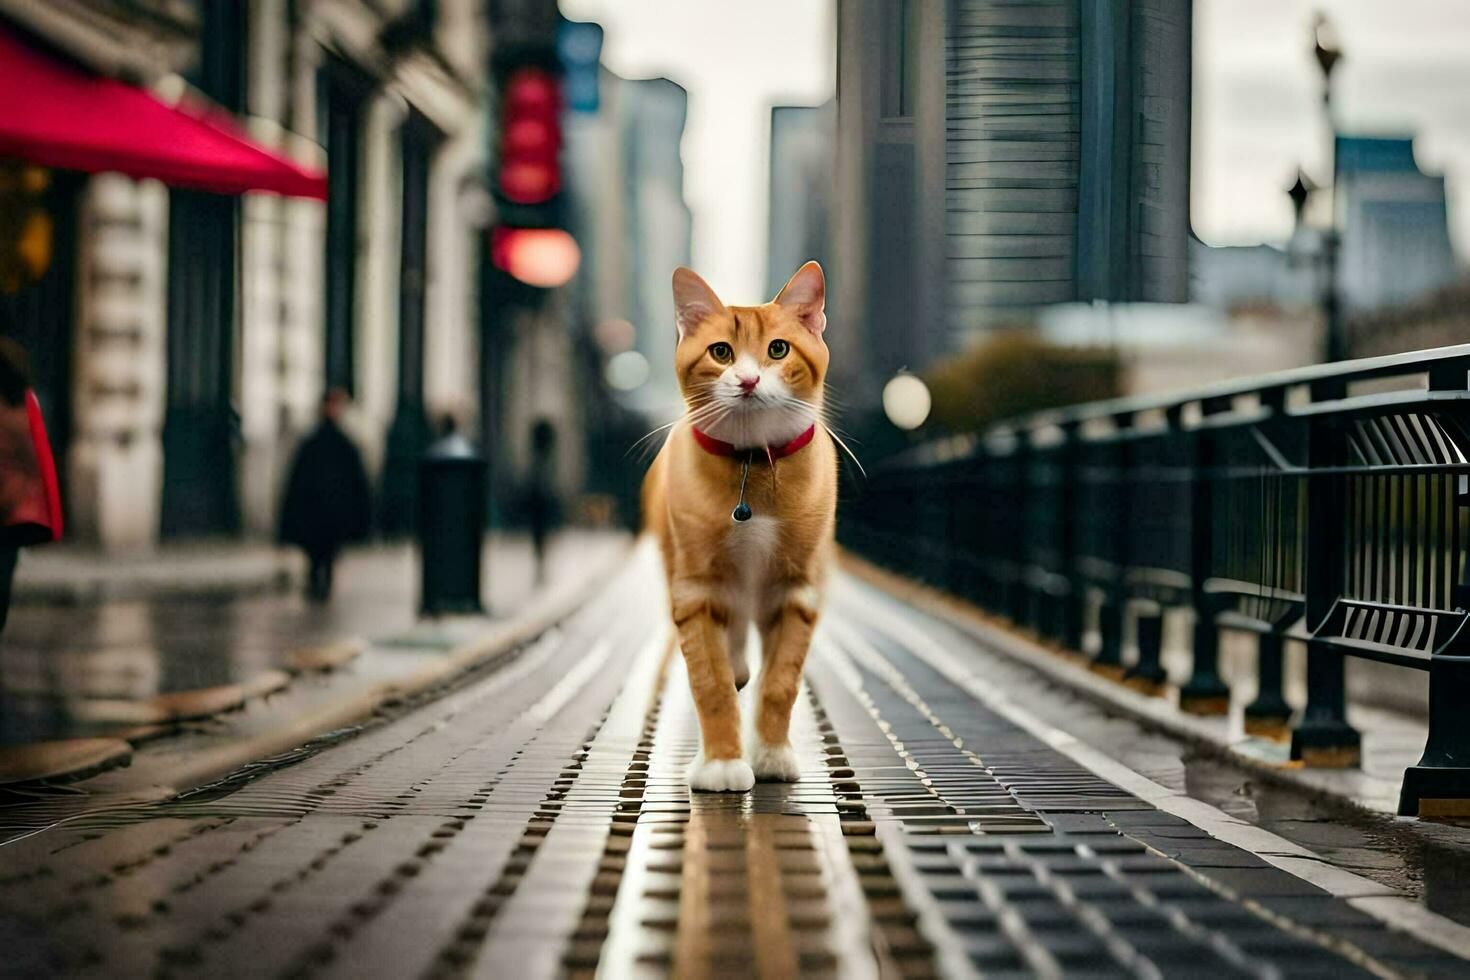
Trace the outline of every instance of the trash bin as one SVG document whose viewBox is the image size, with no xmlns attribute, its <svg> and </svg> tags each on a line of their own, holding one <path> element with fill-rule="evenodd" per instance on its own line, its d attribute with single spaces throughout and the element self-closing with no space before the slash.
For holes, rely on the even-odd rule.
<svg viewBox="0 0 1470 980">
<path fill-rule="evenodd" d="M 429 615 L 451 613 L 474 614 L 483 612 L 481 597 L 481 567 L 485 522 L 487 463 L 474 446 L 459 433 L 450 433 L 430 446 L 419 463 L 419 510 L 417 526 L 422 573 L 421 613 Z"/>
</svg>

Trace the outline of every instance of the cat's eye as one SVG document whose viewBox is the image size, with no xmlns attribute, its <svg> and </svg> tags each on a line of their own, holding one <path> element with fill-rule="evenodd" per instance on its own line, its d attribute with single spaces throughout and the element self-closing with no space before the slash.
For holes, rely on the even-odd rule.
<svg viewBox="0 0 1470 980">
<path fill-rule="evenodd" d="M 784 358 L 789 352 L 790 346 L 788 342 L 780 339 L 776 339 L 771 341 L 768 347 L 768 354 L 770 358 L 777 360 Z"/>
<path fill-rule="evenodd" d="M 733 359 L 733 350 L 730 344 L 723 342 L 717 342 L 708 346 L 708 352 L 715 361 L 722 364 L 730 363 Z"/>
</svg>

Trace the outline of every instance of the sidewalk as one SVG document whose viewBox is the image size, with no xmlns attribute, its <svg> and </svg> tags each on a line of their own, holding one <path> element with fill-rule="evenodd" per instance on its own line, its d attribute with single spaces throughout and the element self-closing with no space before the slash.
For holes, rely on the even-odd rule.
<svg viewBox="0 0 1470 980">
<path fill-rule="evenodd" d="M 64 544 L 23 550 L 12 591 L 16 604 L 47 603 L 78 604 L 118 599 L 203 598 L 227 598 L 268 593 L 292 587 L 303 576 L 301 560 L 292 551 L 266 543 L 222 540 L 169 545 L 153 553 L 120 556 L 104 555 L 92 549 Z"/>
<path fill-rule="evenodd" d="M 278 692 L 294 676 L 352 664 L 353 684 L 385 682 L 429 656 L 442 655 L 492 625 L 483 618 L 467 617 L 418 626 L 419 574 L 416 555 L 407 544 L 352 551 L 340 561 L 335 595 L 327 606 L 316 606 L 274 583 L 296 580 L 297 556 L 249 546 L 230 553 L 170 552 L 160 560 L 121 562 L 114 567 L 62 551 L 22 566 L 29 598 L 16 603 L 0 645 L 0 746 L 100 735 L 135 741 L 238 707 L 249 698 Z M 484 567 L 487 613 L 502 619 L 525 609 L 535 598 L 583 587 L 627 547 L 625 534 L 571 530 L 554 540 L 549 557 L 548 588 L 536 587 L 530 541 L 523 536 L 494 536 L 487 540 Z M 130 574 L 154 587 L 149 595 L 60 604 L 50 601 L 68 570 L 93 583 L 84 593 L 126 595 Z M 270 591 L 239 591 L 243 584 L 260 580 L 268 568 L 274 577 Z"/>
<path fill-rule="evenodd" d="M 296 755 L 191 796 L 50 823 L 4 846 L 0 918 L 15 973 L 93 975 L 101 964 L 117 975 L 376 977 L 710 977 L 1233 976 L 1330 978 L 1464 975 L 1470 932 L 1388 885 L 1323 861 L 1321 856 L 1102 754 L 1097 737 L 1068 734 L 1040 716 L 1054 707 L 1042 689 L 1009 683 L 1003 657 L 891 596 L 838 574 L 810 657 L 791 732 L 802 778 L 737 794 L 689 793 L 684 772 L 700 743 L 682 658 L 675 654 L 655 561 L 649 548 L 626 555 L 593 596 L 504 667 L 324 750 Z"/>
<path fill-rule="evenodd" d="M 1350 699 L 1347 716 L 1362 735 L 1362 762 L 1356 769 L 1310 768 L 1289 760 L 1289 742 L 1249 735 L 1244 730 L 1244 707 L 1255 697 L 1254 654 L 1243 638 L 1227 636 L 1222 644 L 1220 670 L 1232 689 L 1229 715 L 1208 718 L 1179 711 L 1174 693 L 1188 674 L 1189 660 L 1178 648 L 1169 646 L 1167 630 L 1164 663 L 1173 685 L 1164 697 L 1143 693 L 1093 671 L 1079 658 L 1066 656 L 953 597 L 874 566 L 849 553 L 843 556 L 847 570 L 981 640 L 991 649 L 1108 708 L 1245 768 L 1267 779 L 1379 817 L 1395 817 L 1404 769 L 1418 762 L 1424 747 L 1428 723 L 1423 714 L 1379 706 L 1389 701 L 1380 694 L 1375 705 Z M 1289 702 L 1299 705 L 1305 701 L 1300 648 L 1290 645 L 1284 691 Z M 1419 691 L 1424 681 L 1413 672 L 1400 669 L 1394 681 Z M 1350 690 L 1364 686 L 1351 684 L 1355 663 L 1350 665 Z"/>
<path fill-rule="evenodd" d="M 1404 760 L 1416 761 L 1423 744 L 1423 724 L 1405 715 L 1366 706 L 1350 706 L 1350 718 L 1364 734 L 1363 770 L 1305 769 L 1283 765 L 1284 745 L 1242 735 L 1238 708 L 1252 693 L 1245 684 L 1235 691 L 1233 718 L 1199 718 L 1180 713 L 1170 699 L 1146 696 L 1091 671 L 1075 661 L 1007 629 L 952 598 L 847 557 L 843 563 L 847 572 L 943 626 L 943 643 L 975 650 L 967 670 L 1075 740 L 1189 799 L 1209 805 L 1314 852 L 1323 863 L 1374 881 L 1438 914 L 1470 927 L 1470 830 L 1463 821 L 1397 818 L 1395 803 Z"/>
</svg>

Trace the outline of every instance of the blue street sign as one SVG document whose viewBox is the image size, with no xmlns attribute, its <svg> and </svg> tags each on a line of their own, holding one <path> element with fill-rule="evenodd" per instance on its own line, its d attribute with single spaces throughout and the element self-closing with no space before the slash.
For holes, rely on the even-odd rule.
<svg viewBox="0 0 1470 980">
<path fill-rule="evenodd" d="M 573 112 L 595 113 L 599 107 L 599 62 L 604 29 L 596 23 L 561 20 L 556 45 L 563 70 L 562 84 L 565 104 Z"/>
</svg>

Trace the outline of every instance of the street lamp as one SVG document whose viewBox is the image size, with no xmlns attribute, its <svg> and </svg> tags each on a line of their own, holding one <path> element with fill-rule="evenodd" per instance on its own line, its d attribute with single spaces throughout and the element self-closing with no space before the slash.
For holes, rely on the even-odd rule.
<svg viewBox="0 0 1470 980">
<path fill-rule="evenodd" d="M 1330 102 L 1330 81 L 1332 72 L 1342 57 L 1342 53 L 1336 42 L 1336 33 L 1325 16 L 1319 12 L 1313 21 L 1314 55 L 1324 80 L 1324 102 Z"/>
<path fill-rule="evenodd" d="M 1342 360 L 1347 356 L 1338 291 L 1338 253 L 1340 242 L 1336 211 L 1336 190 L 1338 179 L 1336 144 L 1336 127 L 1332 103 L 1332 74 L 1344 56 L 1336 42 L 1335 32 L 1326 17 L 1319 13 L 1313 21 L 1314 58 L 1321 73 L 1323 84 L 1323 112 L 1327 123 L 1332 159 L 1332 183 L 1327 189 L 1315 186 L 1300 169 L 1292 186 L 1287 192 L 1293 207 L 1295 219 L 1294 233 L 1299 233 L 1305 224 L 1306 206 L 1314 191 L 1325 190 L 1329 195 L 1328 222 L 1321 236 L 1320 250 L 1314 258 L 1321 262 L 1320 299 L 1324 323 L 1323 360 L 1330 363 Z"/>
<path fill-rule="evenodd" d="M 1299 230 L 1303 223 L 1305 206 L 1309 196 L 1314 187 L 1299 166 L 1296 179 L 1292 186 L 1287 192 L 1292 204 L 1294 212 L 1294 227 Z"/>
<path fill-rule="evenodd" d="M 901 371 L 886 383 L 882 392 L 882 405 L 886 416 L 893 425 L 906 432 L 918 429 L 928 418 L 932 405 L 932 398 L 927 385 L 917 376 Z"/>
</svg>

